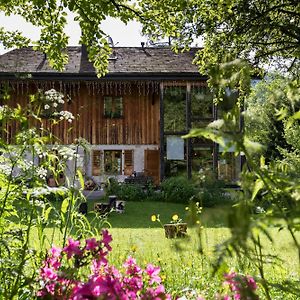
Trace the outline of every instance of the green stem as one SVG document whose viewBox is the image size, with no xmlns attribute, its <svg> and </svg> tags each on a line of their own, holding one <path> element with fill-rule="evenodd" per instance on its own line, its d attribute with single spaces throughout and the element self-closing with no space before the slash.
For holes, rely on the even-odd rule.
<svg viewBox="0 0 300 300">
<path fill-rule="evenodd" d="M 78 144 L 76 147 L 76 156 L 73 175 L 71 186 L 71 192 L 70 199 L 68 207 L 67 218 L 65 226 L 64 234 L 63 239 L 63 247 L 64 247 L 66 243 L 67 233 L 70 221 L 71 215 L 71 213 L 73 209 L 75 197 L 75 182 L 76 178 L 77 160 L 77 156 L 79 148 Z"/>
</svg>

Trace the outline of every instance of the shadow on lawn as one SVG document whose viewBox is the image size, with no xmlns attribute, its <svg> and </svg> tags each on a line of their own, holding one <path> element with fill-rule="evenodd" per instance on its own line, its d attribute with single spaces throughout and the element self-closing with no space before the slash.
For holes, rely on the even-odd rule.
<svg viewBox="0 0 300 300">
<path fill-rule="evenodd" d="M 179 218 L 186 222 L 187 218 L 186 204 L 173 203 L 167 202 L 156 202 L 141 201 L 137 202 L 126 202 L 124 213 L 111 212 L 108 217 L 108 222 L 111 224 L 112 228 L 160 228 L 163 226 L 158 222 L 151 222 L 151 215 L 159 215 L 162 224 L 169 223 L 175 214 L 179 216 Z M 203 226 L 209 228 L 216 228 L 227 227 L 227 215 L 232 206 L 228 205 L 218 206 L 211 208 L 203 208 L 200 220 Z M 91 221 L 95 218 L 94 203 L 104 202 L 104 198 L 99 200 L 87 200 L 88 210 L 87 218 Z M 56 209 L 60 210 L 61 201 L 53 201 L 52 204 Z"/>
<path fill-rule="evenodd" d="M 157 222 L 151 222 L 151 215 L 159 215 L 162 224 L 169 223 L 171 220 L 173 215 L 178 215 L 183 221 L 187 220 L 186 204 L 159 202 L 126 202 L 125 212 L 121 214 L 115 212 L 111 212 L 108 217 L 108 221 L 113 228 L 160 228 L 161 224 Z M 219 228 L 220 227 L 227 227 L 227 216 L 231 206 L 218 206 L 220 207 L 208 208 L 204 208 L 201 217 L 201 224 L 205 227 Z M 88 218 L 91 218 L 93 214 L 93 208 L 95 201 L 88 201 Z"/>
</svg>

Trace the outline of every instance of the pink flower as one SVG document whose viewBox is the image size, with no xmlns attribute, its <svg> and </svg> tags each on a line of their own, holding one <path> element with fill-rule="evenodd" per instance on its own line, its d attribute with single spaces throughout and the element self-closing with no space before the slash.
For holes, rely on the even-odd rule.
<svg viewBox="0 0 300 300">
<path fill-rule="evenodd" d="M 41 269 L 41 274 L 42 278 L 46 279 L 47 280 L 56 280 L 58 276 L 57 275 L 53 270 L 54 269 L 52 269 L 48 267 L 45 267 Z"/>
<path fill-rule="evenodd" d="M 60 257 L 62 250 L 63 249 L 53 246 L 52 247 L 50 250 L 50 254 L 51 252 L 52 257 L 56 257 L 56 258 Z"/>
<path fill-rule="evenodd" d="M 248 285 L 250 289 L 255 290 L 257 289 L 257 285 L 253 277 L 249 276 L 247 276 Z"/>
<path fill-rule="evenodd" d="M 141 272 L 141 268 L 136 264 L 136 260 L 130 256 L 129 256 L 123 265 L 126 269 L 126 274 L 131 275 L 140 274 Z"/>
<path fill-rule="evenodd" d="M 82 252 L 81 251 L 79 247 L 80 245 L 80 241 L 76 241 L 71 238 L 68 239 L 68 244 L 67 246 L 63 248 L 63 250 L 67 255 L 68 259 L 69 259 L 74 255 L 81 255 Z"/>
<path fill-rule="evenodd" d="M 61 263 L 58 259 L 58 258 L 53 257 L 49 257 L 46 261 L 46 264 L 51 267 L 55 270 L 58 270 L 61 265 Z"/>
<path fill-rule="evenodd" d="M 150 278 L 149 284 L 152 285 L 154 284 L 152 283 L 156 283 L 160 284 L 161 283 L 161 279 L 158 275 L 160 271 L 160 268 L 158 267 L 153 266 L 152 264 L 148 264 L 146 268 L 146 272 L 149 276 Z"/>
<path fill-rule="evenodd" d="M 97 242 L 95 238 L 90 238 L 92 239 L 87 239 L 86 241 L 86 245 L 85 249 L 88 250 L 95 250 L 99 245 L 99 243 Z"/>
<path fill-rule="evenodd" d="M 110 245 L 109 245 L 112 240 L 112 236 L 109 234 L 108 230 L 102 230 L 102 242 L 107 249 L 109 251 L 113 250 L 112 249 Z"/>
</svg>

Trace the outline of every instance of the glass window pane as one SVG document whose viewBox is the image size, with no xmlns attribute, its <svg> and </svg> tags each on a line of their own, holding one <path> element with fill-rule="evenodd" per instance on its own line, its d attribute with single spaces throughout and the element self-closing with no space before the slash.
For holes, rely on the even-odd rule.
<svg viewBox="0 0 300 300">
<path fill-rule="evenodd" d="M 192 118 L 213 118 L 213 97 L 208 87 L 199 87 L 195 86 L 191 88 L 191 108 Z"/>
<path fill-rule="evenodd" d="M 107 117 L 111 117 L 112 111 L 112 97 L 104 97 L 104 116 Z"/>
<path fill-rule="evenodd" d="M 196 178 L 201 174 L 212 175 L 213 171 L 213 147 L 195 146 L 193 146 L 192 153 L 192 176 Z"/>
<path fill-rule="evenodd" d="M 186 127 L 186 86 L 180 87 L 172 86 L 170 87 L 166 87 L 164 90 L 164 130 L 172 132 L 184 131 Z"/>
<path fill-rule="evenodd" d="M 239 156 L 235 156 L 233 152 L 229 152 L 227 153 L 219 153 L 218 164 L 218 179 L 223 180 L 226 182 L 231 183 L 236 182 L 239 178 L 238 179 L 240 172 L 240 158 Z"/>
<path fill-rule="evenodd" d="M 113 151 L 104 151 L 104 170 L 106 174 L 116 174 L 114 175 L 122 174 L 122 151 L 117 151 L 111 150 Z"/>
<path fill-rule="evenodd" d="M 123 98 L 121 97 L 116 97 L 114 98 L 114 102 L 113 117 L 115 118 L 119 118 L 123 116 Z"/>
</svg>

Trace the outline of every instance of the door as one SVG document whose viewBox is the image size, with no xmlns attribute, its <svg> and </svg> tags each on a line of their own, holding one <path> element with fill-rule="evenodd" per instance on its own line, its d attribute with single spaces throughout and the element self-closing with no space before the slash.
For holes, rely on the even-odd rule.
<svg viewBox="0 0 300 300">
<path fill-rule="evenodd" d="M 155 185 L 157 185 L 159 184 L 159 180 L 160 154 L 159 150 L 152 150 L 146 149 L 144 153 L 144 158 L 145 156 L 144 163 L 144 167 L 145 175 L 147 176 L 151 176 L 153 179 Z"/>
</svg>

